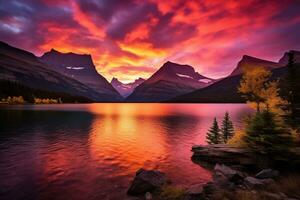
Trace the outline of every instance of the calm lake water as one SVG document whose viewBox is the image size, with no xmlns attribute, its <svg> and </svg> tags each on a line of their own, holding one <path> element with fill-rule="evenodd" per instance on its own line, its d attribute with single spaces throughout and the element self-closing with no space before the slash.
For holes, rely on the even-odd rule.
<svg viewBox="0 0 300 200">
<path fill-rule="evenodd" d="M 188 186 L 194 184 L 205 183 L 211 179 L 210 172 L 191 161 L 191 148 L 193 144 L 205 144 L 205 135 L 215 116 L 221 121 L 225 111 L 229 112 L 236 128 L 240 127 L 244 115 L 251 112 L 245 104 L 76 104 L 64 105 L 36 105 L 14 106 L 0 106 L 0 199 L 111 199 L 115 200 L 128 199 L 126 192 L 135 173 L 140 168 L 163 170 L 176 185 Z"/>
</svg>

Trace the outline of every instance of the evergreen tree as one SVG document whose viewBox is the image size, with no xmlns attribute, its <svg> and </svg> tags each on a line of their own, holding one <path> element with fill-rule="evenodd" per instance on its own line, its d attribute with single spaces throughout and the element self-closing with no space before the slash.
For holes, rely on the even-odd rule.
<svg viewBox="0 0 300 200">
<path fill-rule="evenodd" d="M 225 144 L 226 142 L 227 144 L 227 142 L 234 134 L 234 129 L 232 121 L 231 122 L 229 114 L 230 113 L 226 112 L 224 118 L 222 122 L 221 129 L 222 138 Z"/>
<path fill-rule="evenodd" d="M 297 100 L 296 96 L 299 91 L 299 77 L 297 71 L 297 70 L 294 59 L 294 54 L 291 50 L 288 54 L 288 62 L 287 69 L 288 67 L 288 72 L 286 80 L 287 84 L 287 98 L 289 107 L 290 115 L 291 116 L 289 116 L 292 122 L 294 122 L 297 115 L 297 108 L 296 106 Z"/>
<path fill-rule="evenodd" d="M 284 154 L 288 149 L 288 148 L 291 143 L 291 138 L 287 129 L 280 124 L 276 119 L 275 114 L 265 110 L 263 112 L 257 113 L 251 118 L 249 120 L 246 127 L 246 135 L 244 139 L 245 141 L 252 150 L 256 152 L 275 156 L 279 156 L 280 154 Z"/>
<path fill-rule="evenodd" d="M 213 124 L 211 128 L 209 130 L 206 137 L 208 145 L 209 144 L 217 144 L 221 143 L 220 132 L 220 131 L 217 120 L 218 119 L 214 118 Z"/>
</svg>

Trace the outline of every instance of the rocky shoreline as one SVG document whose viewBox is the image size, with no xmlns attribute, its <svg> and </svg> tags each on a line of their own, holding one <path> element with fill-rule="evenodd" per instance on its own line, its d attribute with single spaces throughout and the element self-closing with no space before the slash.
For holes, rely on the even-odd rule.
<svg viewBox="0 0 300 200">
<path fill-rule="evenodd" d="M 258 196 L 258 198 L 249 198 L 252 199 L 289 200 L 295 200 L 300 198 L 297 194 L 287 194 L 280 191 L 271 192 L 265 189 L 275 184 L 275 182 L 281 178 L 281 173 L 277 170 L 269 168 L 262 168 L 255 163 L 256 159 L 250 150 L 227 145 L 208 145 L 202 146 L 198 145 L 192 147 L 193 156 L 192 157 L 193 162 L 200 164 L 202 167 L 205 162 L 209 167 L 214 166 L 212 169 L 212 181 L 207 183 L 204 185 L 195 185 L 181 190 L 177 196 L 173 198 L 161 197 L 160 194 L 164 192 L 164 188 L 167 184 L 172 186 L 170 181 L 166 177 L 165 173 L 155 170 L 148 170 L 142 169 L 138 170 L 134 179 L 127 193 L 129 195 L 136 196 L 140 199 L 149 199 L 163 200 L 161 199 L 196 200 L 225 199 L 227 198 L 223 198 L 226 193 L 232 194 L 237 192 L 245 196 Z M 219 194 L 222 198 L 216 198 Z"/>
</svg>

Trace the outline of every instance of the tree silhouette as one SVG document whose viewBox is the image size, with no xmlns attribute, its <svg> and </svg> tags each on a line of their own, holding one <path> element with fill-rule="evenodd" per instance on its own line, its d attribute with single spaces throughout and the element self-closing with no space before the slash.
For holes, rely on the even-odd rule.
<svg viewBox="0 0 300 200">
<path fill-rule="evenodd" d="M 287 69 L 288 67 L 287 82 L 287 93 L 288 91 L 287 98 L 290 112 L 290 116 L 292 120 L 295 120 L 296 112 L 296 106 L 295 97 L 297 90 L 296 92 L 298 78 L 294 60 L 294 54 L 291 50 L 288 54 L 288 62 Z"/>
<path fill-rule="evenodd" d="M 215 117 L 213 123 L 213 124 L 211 128 L 209 130 L 206 137 L 207 140 L 206 140 L 208 144 L 217 144 L 221 143 L 221 140 L 220 129 L 218 125 L 217 119 Z"/>
<path fill-rule="evenodd" d="M 232 121 L 231 122 L 229 114 L 227 111 L 224 116 L 224 118 L 222 122 L 221 129 L 222 138 L 225 144 L 228 140 L 233 137 L 234 133 L 234 129 Z"/>
</svg>

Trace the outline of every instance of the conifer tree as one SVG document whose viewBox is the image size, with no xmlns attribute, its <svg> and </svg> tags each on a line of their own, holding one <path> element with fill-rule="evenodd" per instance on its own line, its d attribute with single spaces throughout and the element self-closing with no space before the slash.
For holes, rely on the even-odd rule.
<svg viewBox="0 0 300 200">
<path fill-rule="evenodd" d="M 222 138 L 224 142 L 224 143 L 228 143 L 227 142 L 234 134 L 234 129 L 232 121 L 231 122 L 229 114 L 227 111 L 224 116 L 224 118 L 222 122 L 221 128 L 221 132 Z"/>
<path fill-rule="evenodd" d="M 213 123 L 212 127 L 209 130 L 206 137 L 208 145 L 209 144 L 217 144 L 221 143 L 220 131 L 217 120 L 215 117 Z"/>
<path fill-rule="evenodd" d="M 268 154 L 272 154 L 272 155 L 277 157 L 282 155 L 286 155 L 292 140 L 287 129 L 281 125 L 281 123 L 276 120 L 275 114 L 267 110 L 262 111 L 262 112 L 254 114 L 254 116 L 250 118 L 246 126 L 246 135 L 244 140 L 248 146 L 254 151 L 258 153 Z"/>
</svg>

